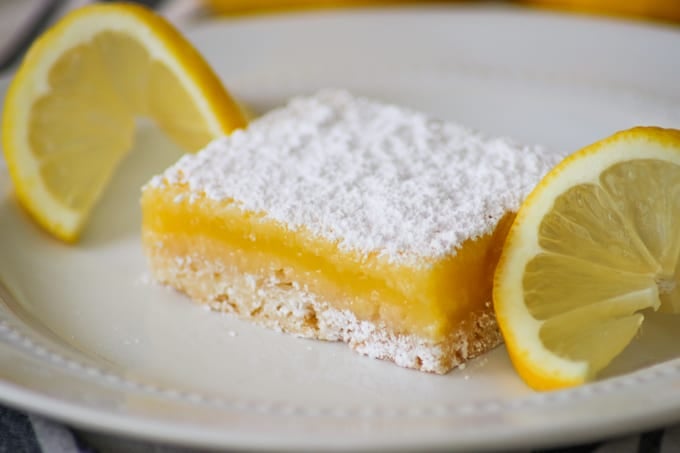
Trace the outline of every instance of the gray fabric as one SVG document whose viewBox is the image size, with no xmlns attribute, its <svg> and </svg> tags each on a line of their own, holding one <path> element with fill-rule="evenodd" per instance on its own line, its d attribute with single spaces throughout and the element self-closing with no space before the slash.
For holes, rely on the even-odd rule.
<svg viewBox="0 0 680 453">
<path fill-rule="evenodd" d="M 78 446 L 74 437 L 70 430 L 57 423 L 38 416 L 29 415 L 28 419 L 32 425 L 36 440 L 42 452 L 67 453 L 72 453 L 82 451 Z"/>
<path fill-rule="evenodd" d="M 40 453 L 41 449 L 36 439 L 31 422 L 28 416 L 22 413 L 0 406 L 0 453 L 13 453 L 17 452 L 34 453 Z"/>
<path fill-rule="evenodd" d="M 97 433 L 79 432 L 57 422 L 34 415 L 27 415 L 19 411 L 0 406 L 0 453 L 115 453 L 119 452 L 134 453 L 148 452 L 155 453 L 197 453 L 204 450 L 176 447 Z M 680 451 L 680 427 L 654 430 L 613 439 L 604 439 L 603 441 L 545 449 L 525 450 L 518 453 L 672 453 Z"/>
</svg>

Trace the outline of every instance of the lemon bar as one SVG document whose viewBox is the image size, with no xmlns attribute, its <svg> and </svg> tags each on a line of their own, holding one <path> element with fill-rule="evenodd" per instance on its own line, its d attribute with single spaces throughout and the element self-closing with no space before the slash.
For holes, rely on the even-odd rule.
<svg viewBox="0 0 680 453">
<path fill-rule="evenodd" d="M 492 276 L 504 238 L 521 201 L 556 160 L 538 146 L 521 146 L 504 138 L 489 138 L 457 124 L 436 119 L 416 111 L 330 88 L 307 96 L 298 97 L 252 121 L 247 127 L 215 140 L 198 153 L 184 156 L 161 174 L 153 177 L 142 189 L 142 242 L 154 278 L 187 294 L 192 300 L 270 328 L 304 337 L 346 342 L 352 349 L 371 357 L 389 360 L 401 366 L 441 374 L 502 343 L 491 303 Z"/>
</svg>

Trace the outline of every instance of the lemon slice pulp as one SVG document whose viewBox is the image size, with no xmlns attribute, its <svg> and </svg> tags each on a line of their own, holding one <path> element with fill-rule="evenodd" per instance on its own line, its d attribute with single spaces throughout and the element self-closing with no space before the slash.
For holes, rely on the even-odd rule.
<svg viewBox="0 0 680 453">
<path fill-rule="evenodd" d="M 644 318 L 645 308 L 680 313 L 680 130 L 640 127 L 620 132 L 573 154 L 548 173 L 522 205 L 506 240 L 494 278 L 494 303 L 500 326 L 514 366 L 525 381 L 535 389 L 553 389 L 577 385 L 591 380 L 627 346 L 637 333 Z"/>
<path fill-rule="evenodd" d="M 11 82 L 3 110 L 2 133 L 3 149 L 19 200 L 27 210 L 47 231 L 64 240 L 73 241 L 77 239 L 90 213 L 120 161 L 133 145 L 136 117 L 150 117 L 172 140 L 188 151 L 197 150 L 215 137 L 243 126 L 245 122 L 242 112 L 204 59 L 176 29 L 160 16 L 143 7 L 130 4 L 95 4 L 80 8 L 64 17 L 34 43 Z"/>
</svg>

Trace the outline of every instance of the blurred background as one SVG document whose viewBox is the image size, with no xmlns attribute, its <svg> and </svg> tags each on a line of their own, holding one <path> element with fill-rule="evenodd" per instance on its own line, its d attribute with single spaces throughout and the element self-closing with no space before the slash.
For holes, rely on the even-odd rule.
<svg viewBox="0 0 680 453">
<path fill-rule="evenodd" d="M 562 12 L 566 14 L 577 14 L 660 23 L 674 27 L 680 25 L 680 0 L 476 0 L 431 0 L 427 1 L 411 0 L 128 0 L 143 4 L 160 11 L 168 18 L 180 26 L 198 18 L 260 14 L 280 14 L 291 10 L 369 7 L 396 5 L 421 5 L 429 3 L 448 3 L 467 4 L 478 3 L 519 5 L 523 7 Z M 112 0 L 0 0 L 0 76 L 14 68 L 32 41 L 59 17 L 68 11 L 88 3 Z"/>
<path fill-rule="evenodd" d="M 680 0 L 509 0 L 505 3 L 516 3 L 534 7 L 555 9 L 574 13 L 599 14 L 674 22 L 680 21 Z M 284 10 L 292 8 L 305 8 L 336 7 L 366 5 L 407 4 L 428 3 L 423 1 L 393 0 L 203 0 L 204 5 L 216 14 L 236 14 L 251 13 L 264 10 Z M 475 1 L 453 0 L 439 0 L 439 3 L 454 1 L 461 3 L 471 3 Z M 494 3 L 503 3 L 501 0 Z"/>
</svg>

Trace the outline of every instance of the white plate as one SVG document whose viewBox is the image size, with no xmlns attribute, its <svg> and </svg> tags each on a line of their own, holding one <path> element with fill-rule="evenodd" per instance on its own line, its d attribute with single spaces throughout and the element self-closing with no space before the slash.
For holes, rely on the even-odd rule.
<svg viewBox="0 0 680 453">
<path fill-rule="evenodd" d="M 201 309 L 172 291 L 149 284 L 140 248 L 138 194 L 141 183 L 178 157 L 178 151 L 151 129 L 141 129 L 134 154 L 124 163 L 79 246 L 66 246 L 42 234 L 16 205 L 5 169 L 0 176 L 0 401 L 92 429 L 190 445 L 261 448 L 445 448 L 545 446 L 564 442 L 575 443 L 680 420 L 680 333 L 676 318 L 652 317 L 633 346 L 595 383 L 571 390 L 542 394 L 532 392 L 516 377 L 502 347 L 445 376 L 426 375 L 355 354 L 343 345 L 295 339 Z M 242 19 L 209 24 L 189 34 L 237 97 L 260 112 L 280 104 L 288 97 L 332 86 L 407 105 L 487 131 L 570 151 L 621 129 L 640 124 L 680 126 L 680 34 L 679 30 L 509 9 L 443 7 L 306 13 Z"/>
</svg>

